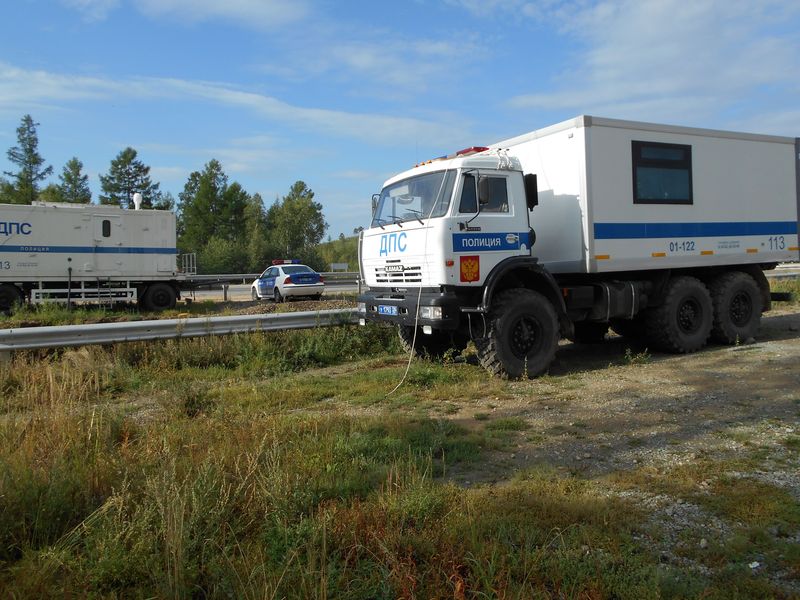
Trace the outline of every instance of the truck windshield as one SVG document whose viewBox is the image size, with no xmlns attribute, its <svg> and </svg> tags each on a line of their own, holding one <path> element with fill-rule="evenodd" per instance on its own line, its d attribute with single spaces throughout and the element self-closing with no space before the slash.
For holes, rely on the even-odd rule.
<svg viewBox="0 0 800 600">
<path fill-rule="evenodd" d="M 415 220 L 422 220 L 432 217 L 441 217 L 447 212 L 452 194 L 455 177 L 455 170 L 448 170 L 425 174 L 399 181 L 388 186 L 382 190 L 376 211 L 372 223 L 372 227 Z"/>
</svg>

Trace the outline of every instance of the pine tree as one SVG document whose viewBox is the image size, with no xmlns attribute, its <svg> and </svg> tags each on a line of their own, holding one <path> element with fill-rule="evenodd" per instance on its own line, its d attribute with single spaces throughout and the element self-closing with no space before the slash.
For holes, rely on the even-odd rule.
<svg viewBox="0 0 800 600">
<path fill-rule="evenodd" d="M 77 157 L 73 157 L 64 165 L 62 173 L 58 176 L 61 182 L 60 187 L 62 196 L 64 202 L 80 204 L 87 204 L 91 202 L 91 193 L 88 182 L 89 178 L 88 175 L 82 173 L 83 164 Z"/>
<path fill-rule="evenodd" d="M 52 166 L 44 166 L 44 160 L 38 152 L 38 139 L 36 128 L 39 124 L 33 121 L 31 115 L 27 114 L 22 118 L 21 124 L 17 129 L 17 145 L 7 151 L 8 160 L 18 166 L 19 171 L 13 172 L 8 171 L 4 174 L 13 178 L 13 193 L 10 198 L 14 203 L 25 204 L 30 204 L 38 198 L 39 183 L 48 177 L 52 172 Z"/>
<path fill-rule="evenodd" d="M 153 201 L 157 199 L 159 183 L 153 183 L 149 177 L 150 167 L 138 160 L 136 150 L 128 146 L 118 154 L 116 158 L 112 160 L 108 175 L 99 175 L 103 194 L 99 195 L 100 204 L 117 205 L 127 208 L 134 208 L 133 195 L 138 191 L 142 196 L 142 208 L 152 208 Z"/>
</svg>

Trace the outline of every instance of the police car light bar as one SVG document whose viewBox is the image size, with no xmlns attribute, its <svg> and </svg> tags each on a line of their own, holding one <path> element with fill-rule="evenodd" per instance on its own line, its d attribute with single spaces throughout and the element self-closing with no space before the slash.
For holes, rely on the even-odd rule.
<svg viewBox="0 0 800 600">
<path fill-rule="evenodd" d="M 297 259 L 274 259 L 271 264 L 273 265 L 290 264 L 299 264 L 301 260 Z"/>
</svg>

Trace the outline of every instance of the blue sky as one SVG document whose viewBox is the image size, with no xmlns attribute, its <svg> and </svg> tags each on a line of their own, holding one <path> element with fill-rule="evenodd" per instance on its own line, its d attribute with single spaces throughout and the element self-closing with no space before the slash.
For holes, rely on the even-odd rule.
<svg viewBox="0 0 800 600">
<path fill-rule="evenodd" d="M 127 145 L 135 148 L 163 189 L 178 195 L 190 173 L 214 158 L 251 193 L 259 192 L 268 204 L 302 178 L 322 204 L 333 238 L 369 221 L 370 197 L 387 177 L 418 162 L 468 146 L 490 143 L 582 114 L 795 136 L 800 136 L 800 3 L 787 1 L 707 0 L 643 0 L 611 2 L 539 0 L 408 0 L 404 2 L 309 0 L 16 0 L 5 7 L 0 27 L 0 151 L 15 144 L 15 129 L 26 112 L 39 122 L 40 151 L 57 175 L 72 155 L 83 161 L 95 195 L 112 158 Z M 2 152 L 0 170 L 12 168 Z"/>
</svg>

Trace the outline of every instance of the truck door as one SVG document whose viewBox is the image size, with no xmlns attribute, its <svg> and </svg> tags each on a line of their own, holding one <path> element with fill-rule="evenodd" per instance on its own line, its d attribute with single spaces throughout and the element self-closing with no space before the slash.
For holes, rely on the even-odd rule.
<svg viewBox="0 0 800 600">
<path fill-rule="evenodd" d="M 453 252 L 455 256 L 457 285 L 471 284 L 480 285 L 495 266 L 503 260 L 515 256 L 530 254 L 530 230 L 522 180 L 518 172 L 481 172 L 466 172 L 462 177 L 460 198 L 457 210 L 458 229 L 453 232 Z"/>
<path fill-rule="evenodd" d="M 124 254 L 122 254 L 123 246 L 121 220 L 120 216 L 93 215 L 94 233 L 94 257 L 95 271 L 98 277 L 110 274 L 119 274 L 122 270 Z"/>
</svg>

